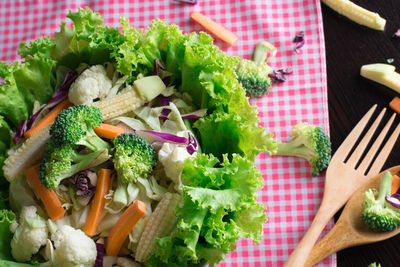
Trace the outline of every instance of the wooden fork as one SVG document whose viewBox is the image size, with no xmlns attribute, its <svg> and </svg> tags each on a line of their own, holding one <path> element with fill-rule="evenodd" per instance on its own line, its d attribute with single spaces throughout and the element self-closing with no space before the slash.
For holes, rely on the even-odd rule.
<svg viewBox="0 0 400 267">
<path fill-rule="evenodd" d="M 311 251 L 318 238 L 326 225 L 333 216 L 347 201 L 356 190 L 368 182 L 367 178 L 377 174 L 381 170 L 395 143 L 400 132 L 400 123 L 396 128 L 373 163 L 370 169 L 366 172 L 393 122 L 396 115 L 394 114 L 387 123 L 358 167 L 356 166 L 384 115 L 386 108 L 383 109 L 347 161 L 345 161 L 378 106 L 374 105 L 364 116 L 354 128 L 334 154 L 327 169 L 326 174 L 323 198 L 319 209 L 310 227 L 285 264 L 284 267 L 297 267 L 304 266 Z"/>
<path fill-rule="evenodd" d="M 399 228 L 393 231 L 383 232 L 374 232 L 368 228 L 361 220 L 362 206 L 363 199 L 362 194 L 370 188 L 374 188 L 379 189 L 381 178 L 388 170 L 392 175 L 397 174 L 400 170 L 400 166 L 396 166 L 382 172 L 369 180 L 366 184 L 361 187 L 354 193 L 346 204 L 338 220 L 333 228 L 318 242 L 312 250 L 306 263 L 306 266 L 312 266 L 333 253 L 349 247 L 372 243 L 384 240 L 392 237 L 400 233 L 400 229 Z"/>
</svg>

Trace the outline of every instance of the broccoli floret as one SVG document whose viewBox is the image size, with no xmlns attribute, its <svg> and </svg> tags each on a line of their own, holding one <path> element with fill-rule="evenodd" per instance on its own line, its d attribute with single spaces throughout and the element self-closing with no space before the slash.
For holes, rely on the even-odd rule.
<svg viewBox="0 0 400 267">
<path fill-rule="evenodd" d="M 98 150 L 100 148 L 109 148 L 109 144 L 96 135 L 93 129 L 101 125 L 102 119 L 102 114 L 98 108 L 84 105 L 77 105 L 62 111 L 57 117 L 50 129 L 50 135 L 56 147 L 62 147 L 68 145 L 82 145 L 94 151 Z"/>
<path fill-rule="evenodd" d="M 273 155 L 297 156 L 305 159 L 311 164 L 311 175 L 316 176 L 323 170 L 327 168 L 330 160 L 331 148 L 331 144 L 329 137 L 321 127 L 309 124 L 305 122 L 301 122 L 294 126 L 290 135 L 292 141 L 288 143 L 278 142 L 277 145 L 277 152 Z"/>
<path fill-rule="evenodd" d="M 268 76 L 271 72 L 271 68 L 265 63 L 270 44 L 266 42 L 260 42 L 257 46 L 255 51 L 253 60 L 247 60 L 243 59 L 238 65 L 236 72 L 238 81 L 240 82 L 245 90 L 247 95 L 253 97 L 260 97 L 268 94 L 272 82 L 269 76 Z"/>
<path fill-rule="evenodd" d="M 364 200 L 362 204 L 363 210 L 361 217 L 362 221 L 367 225 L 367 227 L 376 232 L 390 231 L 396 229 L 400 224 L 400 212 L 395 208 L 385 201 L 386 195 L 390 195 L 393 176 L 388 172 L 383 175 L 380 185 L 379 194 L 376 190 L 372 189 L 367 190 L 363 195 Z"/>
<path fill-rule="evenodd" d="M 144 139 L 134 134 L 126 133 L 120 135 L 115 139 L 113 141 L 114 147 L 112 150 L 112 158 L 116 172 L 117 170 L 118 178 L 118 185 L 115 191 L 113 201 L 121 205 L 126 205 L 128 200 L 126 188 L 129 183 L 136 182 L 139 177 L 144 177 L 153 170 L 153 168 L 156 164 L 156 153 L 153 147 Z"/>
<path fill-rule="evenodd" d="M 115 139 L 113 141 L 114 147 L 112 150 L 113 160 L 114 166 L 116 170 L 118 175 L 118 179 L 122 180 L 125 183 L 136 182 L 137 178 L 146 176 L 147 174 L 151 172 L 156 163 L 156 153 L 153 147 L 144 139 L 134 134 L 126 133 L 120 135 Z"/>
<path fill-rule="evenodd" d="M 62 180 L 82 170 L 92 166 L 96 166 L 108 160 L 108 150 L 111 146 L 95 134 L 94 128 L 100 125 L 102 121 L 102 115 L 99 109 L 94 107 L 90 107 L 83 105 L 77 105 L 69 108 L 61 112 L 57 117 L 50 129 L 50 140 L 46 143 L 46 147 L 44 157 L 44 161 L 40 164 L 39 173 L 42 183 L 48 188 L 56 188 Z"/>
<path fill-rule="evenodd" d="M 62 180 L 73 175 L 78 172 L 91 166 L 98 165 L 108 159 L 108 153 L 106 149 L 102 149 L 86 154 L 80 154 L 78 151 L 78 146 L 74 145 L 70 146 L 68 145 L 60 148 L 55 146 L 54 141 L 49 140 L 46 144 L 44 159 L 39 168 L 39 175 L 42 183 L 48 188 L 56 188 Z"/>
<path fill-rule="evenodd" d="M 370 267 L 381 267 L 381 264 L 379 263 L 374 262 L 369 265 L 367 266 Z"/>
</svg>

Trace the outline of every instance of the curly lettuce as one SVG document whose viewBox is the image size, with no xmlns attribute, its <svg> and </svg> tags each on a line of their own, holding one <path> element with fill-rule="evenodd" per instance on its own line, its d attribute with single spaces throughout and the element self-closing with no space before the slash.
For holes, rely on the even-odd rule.
<svg viewBox="0 0 400 267">
<path fill-rule="evenodd" d="M 264 212 L 265 206 L 257 201 L 257 191 L 263 187 L 263 179 L 253 162 L 237 154 L 233 154 L 231 162 L 225 154 L 221 163 L 212 155 L 199 154 L 194 158 L 190 158 L 185 161 L 182 174 L 183 203 L 177 207 L 178 224 L 176 230 L 170 235 L 157 240 L 157 248 L 154 256 L 147 262 L 149 266 L 187 266 L 191 264 L 198 263 L 202 260 L 207 260 L 209 264 L 214 264 L 224 259 L 224 255 L 234 250 L 236 241 L 240 238 L 251 238 L 257 243 L 261 240 L 263 225 L 267 219 Z"/>
</svg>

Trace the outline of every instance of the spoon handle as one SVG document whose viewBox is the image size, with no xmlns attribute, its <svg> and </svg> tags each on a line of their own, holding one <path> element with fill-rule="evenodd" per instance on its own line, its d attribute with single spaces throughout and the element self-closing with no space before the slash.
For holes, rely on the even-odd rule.
<svg viewBox="0 0 400 267">
<path fill-rule="evenodd" d="M 324 259 L 333 253 L 352 246 L 354 245 L 353 242 L 355 239 L 353 233 L 350 228 L 348 224 L 343 222 L 344 221 L 339 220 L 331 230 L 316 244 L 309 255 L 305 266 L 312 266 L 317 263 Z"/>
<path fill-rule="evenodd" d="M 336 209 L 324 208 L 328 205 L 324 205 L 324 201 L 323 201 L 310 227 L 300 242 L 292 253 L 289 258 L 285 263 L 284 267 L 297 267 L 304 266 L 311 251 L 315 243 L 326 225 L 336 212 Z"/>
</svg>

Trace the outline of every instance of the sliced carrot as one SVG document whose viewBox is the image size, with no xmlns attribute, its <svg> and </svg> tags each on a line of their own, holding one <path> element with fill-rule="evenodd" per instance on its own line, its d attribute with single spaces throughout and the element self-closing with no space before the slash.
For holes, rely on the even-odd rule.
<svg viewBox="0 0 400 267">
<path fill-rule="evenodd" d="M 400 98 L 398 97 L 394 97 L 392 101 L 389 103 L 389 107 L 394 111 L 399 114 L 400 114 Z"/>
<path fill-rule="evenodd" d="M 93 236 L 96 231 L 105 206 L 106 200 L 104 196 L 108 193 L 111 183 L 111 169 L 101 169 L 99 173 L 98 182 L 97 180 L 96 190 L 92 202 L 89 214 L 86 221 L 83 231 L 89 236 Z"/>
<path fill-rule="evenodd" d="M 198 12 L 193 12 L 190 17 L 209 31 L 225 42 L 231 46 L 232 46 L 237 42 L 238 38 L 236 35 L 221 25 L 212 20 L 204 15 Z"/>
<path fill-rule="evenodd" d="M 136 224 L 143 216 L 145 214 L 146 206 L 144 202 L 137 200 L 127 208 L 118 220 L 111 230 L 110 234 L 107 239 L 106 244 L 106 255 L 117 256 L 125 240 Z"/>
<path fill-rule="evenodd" d="M 113 125 L 102 123 L 100 123 L 102 124 L 98 127 L 94 129 L 95 133 L 100 137 L 104 138 L 111 139 L 111 140 L 115 138 L 121 134 L 125 132 L 125 130 L 119 127 Z"/>
<path fill-rule="evenodd" d="M 395 194 L 396 193 L 397 193 L 400 188 L 400 177 L 396 175 L 393 175 L 392 185 L 391 190 L 391 195 Z"/>
<path fill-rule="evenodd" d="M 35 133 L 41 129 L 51 124 L 55 121 L 55 119 L 62 110 L 72 106 L 72 103 L 67 99 L 63 101 L 56 106 L 47 114 L 33 127 L 23 134 L 25 138 L 29 138 Z"/>
<path fill-rule="evenodd" d="M 63 217 L 64 217 L 65 211 L 58 197 L 55 192 L 48 189 L 40 182 L 39 173 L 39 165 L 34 165 L 25 172 L 26 178 L 36 194 L 40 199 L 45 207 L 46 210 L 51 219 L 51 220 L 55 221 Z"/>
</svg>

